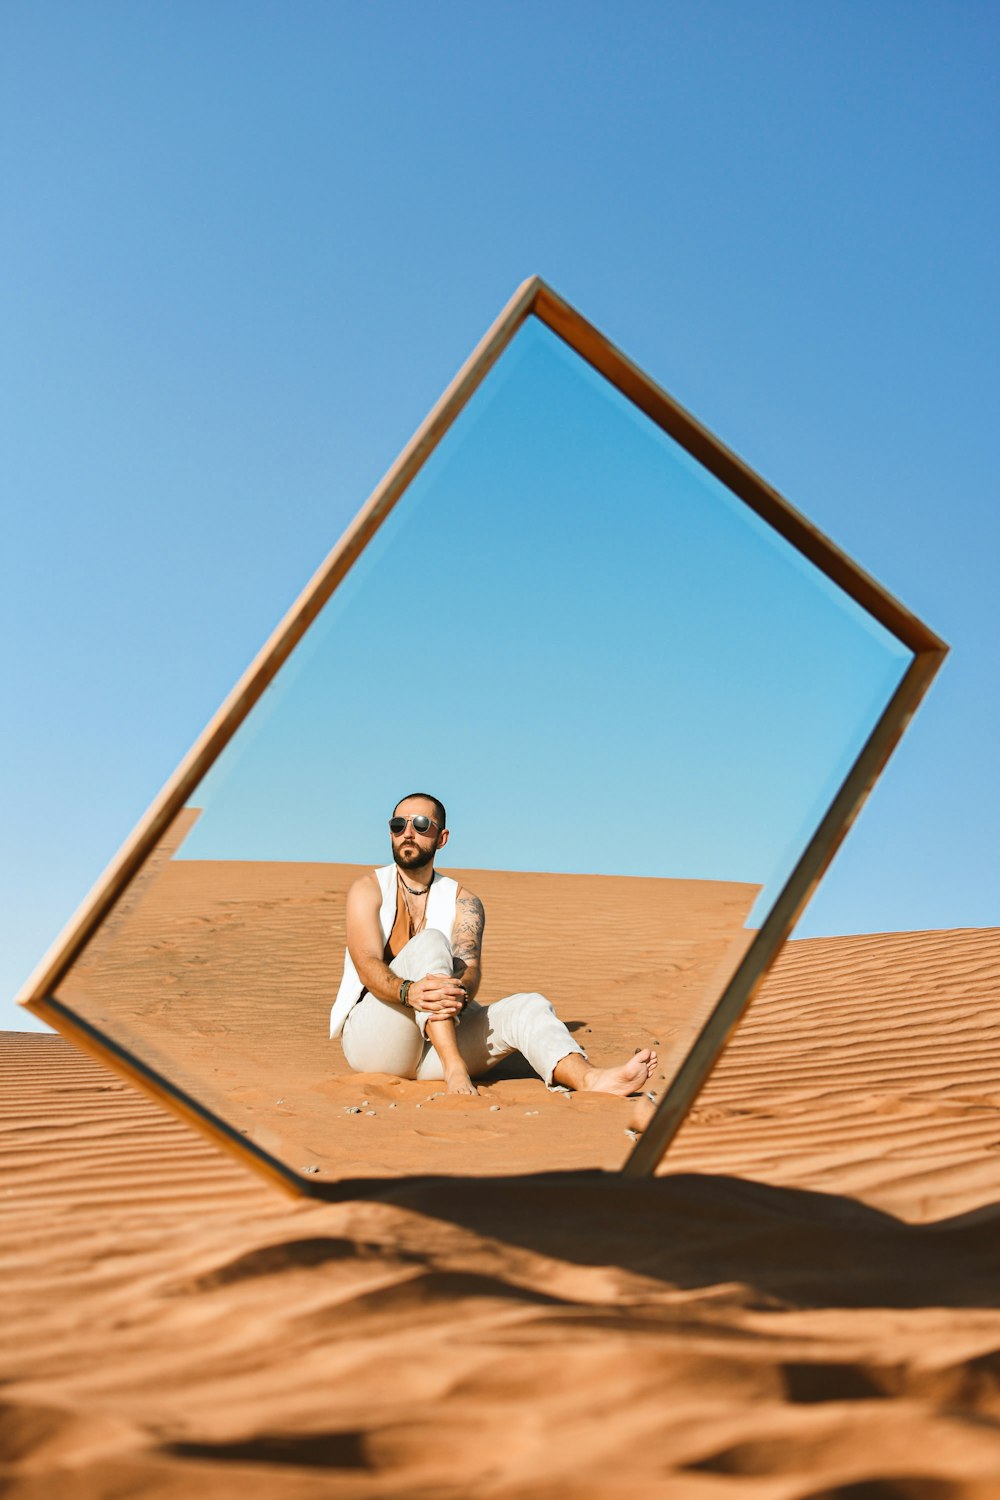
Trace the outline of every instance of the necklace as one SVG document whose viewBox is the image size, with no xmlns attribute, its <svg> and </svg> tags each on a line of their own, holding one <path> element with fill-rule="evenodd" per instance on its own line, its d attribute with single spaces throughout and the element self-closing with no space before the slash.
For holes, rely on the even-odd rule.
<svg viewBox="0 0 1000 1500">
<path fill-rule="evenodd" d="M 400 875 L 397 875 L 404 890 L 415 896 L 422 896 L 428 894 L 429 887 L 424 887 L 412 888 L 407 885 Z"/>
<path fill-rule="evenodd" d="M 407 886 L 399 875 L 399 884 L 410 930 L 411 936 L 414 936 L 425 927 L 427 914 L 426 905 L 418 917 L 414 911 L 407 896 L 407 891 L 412 895 L 427 895 L 427 889 L 415 890 Z"/>
</svg>

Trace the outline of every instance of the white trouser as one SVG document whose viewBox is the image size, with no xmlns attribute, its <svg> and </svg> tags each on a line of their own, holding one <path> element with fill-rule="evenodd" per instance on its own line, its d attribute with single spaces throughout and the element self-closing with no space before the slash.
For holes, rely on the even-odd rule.
<svg viewBox="0 0 1000 1500">
<path fill-rule="evenodd" d="M 551 1087 L 554 1069 L 561 1059 L 572 1053 L 587 1055 L 558 1018 L 551 1003 L 538 992 L 516 994 L 482 1007 L 473 1000 L 455 1019 L 457 1046 L 471 1077 L 477 1077 L 513 1052 L 521 1052 L 534 1071 Z M 430 1015 L 395 1003 L 383 1002 L 368 992 L 349 1012 L 342 1035 L 343 1050 L 350 1067 L 356 1071 L 383 1072 L 407 1079 L 434 1080 L 443 1079 L 441 1060 L 424 1034 Z M 402 979 L 418 980 L 433 974 L 453 974 L 451 946 L 442 932 L 428 928 L 410 940 L 389 966 Z"/>
</svg>

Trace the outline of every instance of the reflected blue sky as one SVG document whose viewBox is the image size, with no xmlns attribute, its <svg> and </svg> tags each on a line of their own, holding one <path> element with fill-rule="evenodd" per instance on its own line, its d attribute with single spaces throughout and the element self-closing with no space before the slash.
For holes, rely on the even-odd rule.
<svg viewBox="0 0 1000 1500">
<path fill-rule="evenodd" d="M 517 336 L 192 800 L 204 813 L 180 853 L 184 858 L 382 862 L 387 856 L 386 818 L 400 795 L 424 787 L 445 799 L 453 836 L 443 865 L 732 880 L 763 884 L 770 904 L 910 661 L 910 654 L 545 327 L 532 318 Z"/>
</svg>

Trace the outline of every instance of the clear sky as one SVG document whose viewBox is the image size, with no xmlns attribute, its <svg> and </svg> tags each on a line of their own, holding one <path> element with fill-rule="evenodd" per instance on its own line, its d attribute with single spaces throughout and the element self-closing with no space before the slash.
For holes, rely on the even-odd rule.
<svg viewBox="0 0 1000 1500">
<path fill-rule="evenodd" d="M 997 178 L 999 13 L 993 4 L 683 3 L 471 7 L 457 4 L 38 4 L 0 11 L 0 465 L 4 698 L 1 982 L 6 995 L 23 979 L 517 283 L 537 270 L 954 646 L 952 657 L 800 925 L 800 934 L 1000 923 L 997 642 Z M 460 675 L 438 716 L 462 724 Z"/>
<path fill-rule="evenodd" d="M 752 922 L 766 914 L 913 656 L 538 321 L 531 318 L 471 401 L 289 663 L 190 801 L 202 811 L 180 854 L 187 859 L 384 860 L 386 817 L 402 794 L 419 787 L 442 793 L 453 831 L 444 865 L 735 881 L 766 887 Z M 423 736 L 409 727 L 423 713 L 431 726 Z M 462 710 L 450 728 L 452 702 Z"/>
</svg>

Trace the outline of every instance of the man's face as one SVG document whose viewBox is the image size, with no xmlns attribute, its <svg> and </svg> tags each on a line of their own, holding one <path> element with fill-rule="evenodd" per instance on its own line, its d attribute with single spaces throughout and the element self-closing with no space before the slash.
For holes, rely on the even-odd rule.
<svg viewBox="0 0 1000 1500">
<path fill-rule="evenodd" d="M 406 799 L 394 809 L 394 816 L 411 820 L 414 816 L 423 815 L 431 820 L 431 826 L 423 833 L 414 830 L 412 821 L 408 821 L 400 834 L 390 834 L 394 861 L 399 868 L 405 870 L 416 870 L 433 863 L 435 853 L 447 840 L 447 832 L 439 828 L 434 802 L 419 797 Z"/>
</svg>

